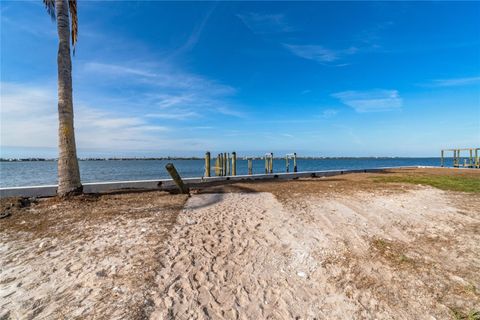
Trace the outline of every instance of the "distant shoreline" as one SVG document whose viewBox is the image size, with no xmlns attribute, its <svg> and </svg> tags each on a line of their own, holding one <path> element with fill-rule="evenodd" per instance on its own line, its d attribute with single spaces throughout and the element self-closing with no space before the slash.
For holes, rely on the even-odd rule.
<svg viewBox="0 0 480 320">
<path fill-rule="evenodd" d="M 172 160 L 206 160 L 202 157 L 163 157 L 129 158 L 118 158 L 115 157 L 111 158 L 79 158 L 79 161 L 145 161 Z M 377 159 L 403 159 L 436 158 L 440 157 L 372 157 L 307 157 L 303 157 L 299 156 L 296 160 L 330 160 L 334 159 L 339 160 L 354 160 Z M 58 161 L 58 158 L 0 158 L 0 162 L 47 162 Z M 260 160 L 265 159 L 260 156 L 258 157 L 253 157 L 253 159 Z M 274 157 L 274 159 L 279 160 L 284 160 L 284 157 Z M 239 156 L 237 160 L 243 160 L 243 157 Z"/>
</svg>

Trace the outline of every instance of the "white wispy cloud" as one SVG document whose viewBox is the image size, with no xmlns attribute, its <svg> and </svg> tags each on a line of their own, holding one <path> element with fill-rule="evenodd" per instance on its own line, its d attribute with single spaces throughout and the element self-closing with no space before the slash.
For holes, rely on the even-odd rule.
<svg viewBox="0 0 480 320">
<path fill-rule="evenodd" d="M 145 62 L 137 63 L 129 61 L 122 64 L 117 64 L 98 62 L 88 62 L 83 65 L 82 76 L 88 78 L 95 77 L 97 81 L 109 81 L 122 84 L 129 83 L 128 89 L 132 90 L 130 84 L 139 84 L 140 89 L 133 89 L 135 94 L 128 96 L 126 103 L 131 106 L 148 106 L 147 116 L 151 118 L 178 120 L 186 120 L 204 117 L 214 113 L 235 117 L 245 117 L 244 113 L 240 109 L 226 100 L 237 92 L 233 87 L 194 74 L 183 72 L 171 66 Z M 116 104 L 123 103 L 117 99 Z"/>
<path fill-rule="evenodd" d="M 294 28 L 289 25 L 284 14 L 268 14 L 254 13 L 253 12 L 249 13 L 237 14 L 237 17 L 253 32 L 259 34 L 273 33 L 284 32 L 289 32 L 294 31 Z"/>
<path fill-rule="evenodd" d="M 198 118 L 201 116 L 196 112 L 191 111 L 177 112 L 171 112 L 165 111 L 167 112 L 159 113 L 161 112 L 155 113 L 150 113 L 146 115 L 147 117 L 151 118 L 166 119 L 181 120 L 185 120 L 194 118 Z"/>
<path fill-rule="evenodd" d="M 326 119 L 331 118 L 338 114 L 339 111 L 335 109 L 326 109 L 322 111 L 321 116 Z"/>
<path fill-rule="evenodd" d="M 94 61 L 90 62 L 86 62 L 83 66 L 83 72 L 102 77 L 109 77 L 116 81 L 120 78 L 127 78 L 133 82 L 140 82 L 159 87 L 178 89 L 185 89 L 204 92 L 208 89 L 208 94 L 213 95 L 230 95 L 236 92 L 234 88 L 194 74 L 184 72 L 168 65 L 159 65 L 155 63 L 128 61 L 116 64 Z"/>
<path fill-rule="evenodd" d="M 200 22 L 196 25 L 187 39 L 178 49 L 174 50 L 172 54 L 169 55 L 169 58 L 172 58 L 176 56 L 191 50 L 195 47 L 198 42 L 205 27 L 211 15 L 216 7 L 216 3 L 214 3 L 208 10 Z"/>
<path fill-rule="evenodd" d="M 105 63 L 95 62 L 88 62 L 84 64 L 84 71 L 94 73 L 100 73 L 107 76 L 139 76 L 149 78 L 153 78 L 158 77 L 158 75 L 149 71 L 144 68 L 134 67 L 130 67 L 122 65 Z"/>
<path fill-rule="evenodd" d="M 317 45 L 304 45 L 282 44 L 286 48 L 292 53 L 297 56 L 305 59 L 312 60 L 323 63 L 331 63 L 341 59 L 349 55 L 355 54 L 359 50 L 355 47 L 352 47 L 345 49 L 336 50 L 327 48 L 323 46 Z M 346 64 L 341 64 L 337 66 L 342 66 Z"/>
<path fill-rule="evenodd" d="M 58 124 L 56 90 L 54 86 L 43 87 L 1 82 L 1 101 L 2 107 L 0 111 L 1 121 L 1 146 L 57 147 L 57 130 Z M 151 124 L 141 117 L 124 115 L 114 112 L 88 106 L 83 103 L 75 103 L 75 124 L 77 144 L 79 148 L 116 148 L 127 149 L 150 146 L 154 144 L 158 144 L 159 138 L 169 130 L 168 127 Z"/>
<path fill-rule="evenodd" d="M 434 87 L 448 87 L 463 86 L 476 84 L 480 84 L 480 75 L 475 77 L 451 78 L 449 79 L 439 79 L 433 80 L 429 83 L 425 85 L 427 86 Z"/>
<path fill-rule="evenodd" d="M 352 108 L 358 113 L 388 111 L 402 108 L 402 100 L 397 90 L 393 90 L 375 89 L 376 90 L 362 91 L 345 91 L 332 94 L 333 97 L 340 99 L 341 102 Z"/>
</svg>

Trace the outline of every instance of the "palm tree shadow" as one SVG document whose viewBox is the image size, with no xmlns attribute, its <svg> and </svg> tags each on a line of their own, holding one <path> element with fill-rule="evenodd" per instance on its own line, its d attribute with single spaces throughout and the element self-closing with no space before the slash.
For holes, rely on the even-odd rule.
<svg viewBox="0 0 480 320">
<path fill-rule="evenodd" d="M 189 209 L 198 209 L 208 207 L 220 202 L 224 200 L 224 194 L 229 193 L 252 193 L 257 192 L 256 190 L 243 186 L 228 184 L 227 185 L 223 184 L 202 189 L 198 190 L 197 196 L 192 197 L 188 202 L 186 208 Z"/>
</svg>

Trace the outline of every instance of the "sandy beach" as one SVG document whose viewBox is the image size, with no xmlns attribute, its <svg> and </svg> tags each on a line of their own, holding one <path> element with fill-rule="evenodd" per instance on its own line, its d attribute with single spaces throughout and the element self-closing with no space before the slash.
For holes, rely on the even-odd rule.
<svg viewBox="0 0 480 320">
<path fill-rule="evenodd" d="M 351 174 L 341 176 L 283 182 L 239 183 L 195 191 L 191 197 L 155 192 L 85 196 L 68 203 L 52 199 L 42 199 L 28 205 L 15 205 L 11 217 L 1 220 L 0 319 L 32 318 L 149 319 L 454 319 L 480 310 L 480 204 L 478 194 L 443 190 L 424 185 L 376 181 L 378 174 Z M 456 174 L 451 171 L 430 171 L 417 169 L 416 174 Z M 413 172 L 398 171 L 386 175 L 402 176 Z M 480 173 L 471 171 L 468 176 L 480 179 Z M 1 206 L 9 205 L 5 199 Z"/>
</svg>

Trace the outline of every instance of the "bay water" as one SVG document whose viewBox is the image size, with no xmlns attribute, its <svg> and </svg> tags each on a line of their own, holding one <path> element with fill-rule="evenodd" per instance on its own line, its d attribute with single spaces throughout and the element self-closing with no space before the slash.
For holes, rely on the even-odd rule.
<svg viewBox="0 0 480 320">
<path fill-rule="evenodd" d="M 205 161 L 199 160 L 80 160 L 80 167 L 82 182 L 96 182 L 165 179 L 170 177 L 164 167 L 169 161 L 173 163 L 182 177 L 200 177 L 204 175 Z M 327 158 L 323 159 L 297 159 L 298 171 L 312 171 L 346 169 L 365 169 L 385 167 L 416 166 L 440 166 L 440 158 Z M 57 161 L 20 161 L 18 162 L 0 162 L 0 187 L 33 186 L 57 184 Z M 286 172 L 286 163 L 284 159 L 275 159 L 273 166 L 275 173 Z M 253 174 L 264 173 L 264 159 L 253 160 Z M 237 159 L 237 175 L 247 174 L 247 160 Z M 290 160 L 290 171 L 293 171 L 293 161 Z M 214 162 L 212 158 L 212 175 L 214 175 Z"/>
</svg>

